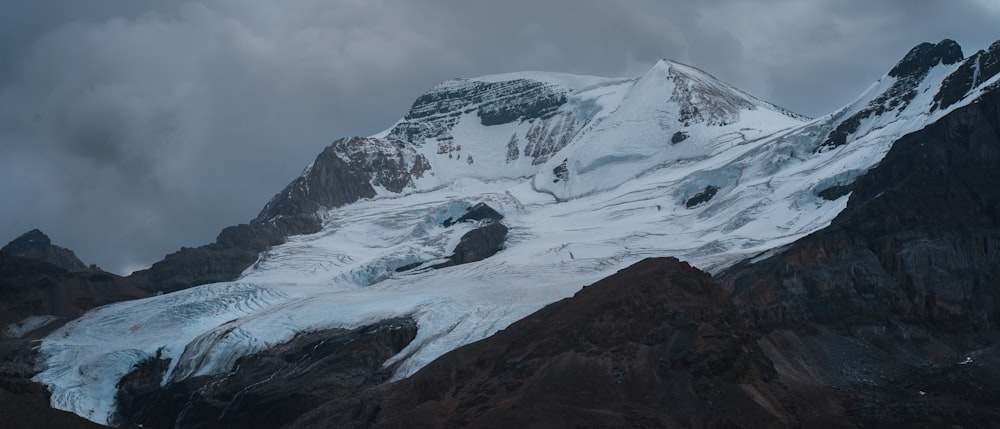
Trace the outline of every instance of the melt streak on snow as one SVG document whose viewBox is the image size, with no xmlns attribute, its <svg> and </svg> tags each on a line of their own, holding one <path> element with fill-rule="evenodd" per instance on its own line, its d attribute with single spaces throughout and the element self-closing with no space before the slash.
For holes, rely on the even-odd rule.
<svg viewBox="0 0 1000 429">
<path fill-rule="evenodd" d="M 840 117 L 865 105 L 894 82 L 889 75 L 840 113 L 810 121 L 755 99 L 691 67 L 664 61 L 638 79 L 611 79 L 532 72 L 447 82 L 431 91 L 445 91 L 477 84 L 523 80 L 543 83 L 552 100 L 565 95 L 565 102 L 533 118 L 530 113 L 501 124 L 483 126 L 474 103 L 396 124 L 418 130 L 413 141 L 403 141 L 427 157 L 432 169 L 401 195 L 382 189 L 376 198 L 325 211 L 322 232 L 294 238 L 268 251 L 235 282 L 206 285 L 165 295 L 101 307 L 53 332 L 40 346 L 44 362 L 37 380 L 50 386 L 53 406 L 105 424 L 114 413 L 115 384 L 139 362 L 157 355 L 171 361 L 163 382 L 229 371 L 237 358 L 285 342 L 298 333 L 333 327 L 356 327 L 392 317 L 410 316 L 418 320 L 418 338 L 386 364 L 398 363 L 396 378 L 406 377 L 445 352 L 488 336 L 544 306 L 645 257 L 674 256 L 714 273 L 740 260 L 784 245 L 827 225 L 846 206 L 846 195 L 829 202 L 816 195 L 830 186 L 846 184 L 879 162 L 895 139 L 948 113 L 927 113 L 934 89 L 955 66 L 937 66 L 921 84 L 917 98 L 903 109 L 866 120 L 846 144 L 827 151 L 816 150 Z M 503 251 L 483 261 L 437 270 L 423 268 L 397 273 L 396 268 L 421 261 L 425 267 L 450 255 L 460 238 L 476 224 L 441 225 L 481 201 L 505 215 L 503 223 L 511 229 Z M 691 205 L 692 198 L 712 187 L 716 191 L 709 200 Z M 516 96 L 501 93 L 495 99 L 517 104 Z M 387 139 L 401 135 L 391 129 L 372 138 Z"/>
</svg>

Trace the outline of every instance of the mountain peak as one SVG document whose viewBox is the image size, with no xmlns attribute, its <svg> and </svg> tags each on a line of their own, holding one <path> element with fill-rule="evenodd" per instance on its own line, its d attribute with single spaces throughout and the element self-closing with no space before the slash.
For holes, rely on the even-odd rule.
<svg viewBox="0 0 1000 429">
<path fill-rule="evenodd" d="M 921 43 L 910 50 L 903 59 L 898 62 L 894 68 L 890 70 L 889 76 L 899 78 L 909 76 L 923 76 L 931 68 L 939 64 L 943 64 L 947 65 L 954 64 L 964 59 L 964 55 L 959 44 L 953 40 L 949 39 L 945 39 L 936 44 L 928 43 Z"/>
<path fill-rule="evenodd" d="M 50 238 L 38 229 L 32 229 L 10 242 L 0 250 L 8 253 L 15 254 L 23 253 L 29 250 L 43 248 L 51 245 L 51 242 Z"/>
<path fill-rule="evenodd" d="M 32 229 L 9 243 L 0 250 L 13 255 L 52 264 L 72 272 L 98 270 L 95 265 L 89 268 L 70 250 L 52 244 L 50 238 L 38 229 Z"/>
</svg>

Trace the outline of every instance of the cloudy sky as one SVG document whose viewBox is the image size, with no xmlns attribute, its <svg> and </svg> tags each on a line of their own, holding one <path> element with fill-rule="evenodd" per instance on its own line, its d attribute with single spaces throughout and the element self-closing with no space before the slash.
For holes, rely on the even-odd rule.
<svg viewBox="0 0 1000 429">
<path fill-rule="evenodd" d="M 373 134 L 392 125 L 424 90 L 445 79 L 521 70 L 542 70 L 608 76 L 637 76 L 662 57 L 695 65 L 758 97 L 806 115 L 821 116 L 848 103 L 919 42 L 955 38 L 969 55 L 1000 37 L 1000 3 L 993 0 L 926 1 L 816 0 L 709 1 L 621 0 L 505 0 L 208 0 L 184 2 L 175 0 L 0 0 L 0 245 L 33 228 L 42 228 L 57 244 L 74 249 L 83 260 L 119 274 L 145 267 L 180 247 L 210 243 L 223 226 L 246 222 L 326 146 L 338 137 Z"/>
</svg>

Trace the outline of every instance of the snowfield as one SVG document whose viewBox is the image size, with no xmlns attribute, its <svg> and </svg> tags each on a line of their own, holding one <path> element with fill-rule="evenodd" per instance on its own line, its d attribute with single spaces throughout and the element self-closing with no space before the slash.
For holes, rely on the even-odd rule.
<svg viewBox="0 0 1000 429">
<path fill-rule="evenodd" d="M 847 184 L 879 162 L 897 137 L 920 128 L 976 97 L 975 92 L 946 111 L 929 112 L 934 90 L 958 64 L 934 67 L 920 85 L 917 97 L 902 109 L 867 119 L 845 145 L 828 150 L 817 150 L 839 119 L 859 110 L 893 84 L 894 78 L 886 76 L 858 100 L 836 114 L 810 121 L 748 96 L 691 67 L 664 61 L 637 79 L 607 79 L 535 72 L 481 77 L 482 83 L 524 79 L 545 83 L 566 96 L 566 102 L 548 117 L 484 126 L 474 113 L 464 113 L 445 125 L 447 140 L 440 134 L 407 142 L 428 158 L 432 171 L 401 195 L 382 190 L 378 197 L 323 212 L 324 228 L 317 234 L 293 237 L 262 255 L 237 281 L 206 285 L 164 295 L 100 307 L 57 330 L 42 342 L 43 364 L 36 380 L 50 386 L 53 406 L 105 424 L 114 413 L 115 384 L 139 362 L 158 355 L 171 361 L 163 382 L 229 371 L 238 358 L 287 341 L 298 333 L 334 327 L 357 327 L 393 317 L 408 316 L 418 321 L 417 339 L 386 364 L 399 363 L 395 378 L 408 376 L 446 352 L 488 336 L 531 313 L 647 256 L 675 256 L 709 272 L 717 272 L 736 262 L 779 247 L 826 226 L 848 204 L 846 194 L 832 201 L 817 196 L 825 188 Z M 441 225 L 482 201 L 504 215 L 502 222 L 510 229 L 504 250 L 486 260 L 437 270 L 424 268 L 398 273 L 394 269 L 416 262 L 442 261 L 475 224 Z M 528 157 L 531 131 L 552 134 L 553 152 Z M 671 142 L 679 131 L 687 138 Z M 520 155 L 511 160 L 512 146 Z"/>
</svg>

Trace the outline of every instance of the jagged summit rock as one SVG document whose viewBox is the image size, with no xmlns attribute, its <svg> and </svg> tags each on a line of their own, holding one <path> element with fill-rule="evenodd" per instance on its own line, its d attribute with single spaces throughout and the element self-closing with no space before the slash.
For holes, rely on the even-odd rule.
<svg viewBox="0 0 1000 429">
<path fill-rule="evenodd" d="M 0 251 L 4 251 L 9 253 L 16 254 L 22 253 L 35 248 L 42 248 L 51 245 L 51 241 L 50 238 L 38 229 L 32 229 L 13 240 L 3 247 Z"/>
<path fill-rule="evenodd" d="M 939 91 L 934 98 L 934 109 L 946 109 L 963 98 L 974 88 L 980 86 L 1000 73 L 1000 39 L 990 45 L 988 49 L 979 51 L 965 60 L 961 66 L 944 80 Z"/>
<path fill-rule="evenodd" d="M 920 76 L 925 74 L 933 67 L 939 64 L 943 64 L 947 65 L 954 64 L 964 59 L 964 55 L 962 49 L 958 43 L 950 39 L 945 39 L 936 44 L 924 42 L 911 49 L 899 63 L 898 63 L 889 71 L 888 75 L 893 77 L 916 76 Z"/>
<path fill-rule="evenodd" d="M 33 229 L 13 240 L 3 247 L 0 251 L 9 253 L 13 255 L 31 259 L 52 264 L 71 272 L 100 271 L 96 266 L 86 266 L 71 250 L 51 244 L 50 238 L 38 229 Z"/>
<path fill-rule="evenodd" d="M 903 135 L 894 133 L 894 127 L 888 127 L 888 131 L 883 131 L 889 124 L 932 114 L 974 96 L 973 89 L 988 90 L 982 86 L 996 74 L 996 70 L 991 70 L 994 46 L 1000 48 L 995 42 L 987 52 L 982 51 L 964 60 L 962 49 L 954 40 L 946 39 L 936 44 L 922 43 L 912 49 L 881 79 L 857 100 L 838 112 L 825 119 L 830 130 L 826 138 L 816 150 L 823 151 L 838 148 L 870 133 L 893 133 L 886 137 L 894 139 Z"/>
</svg>

